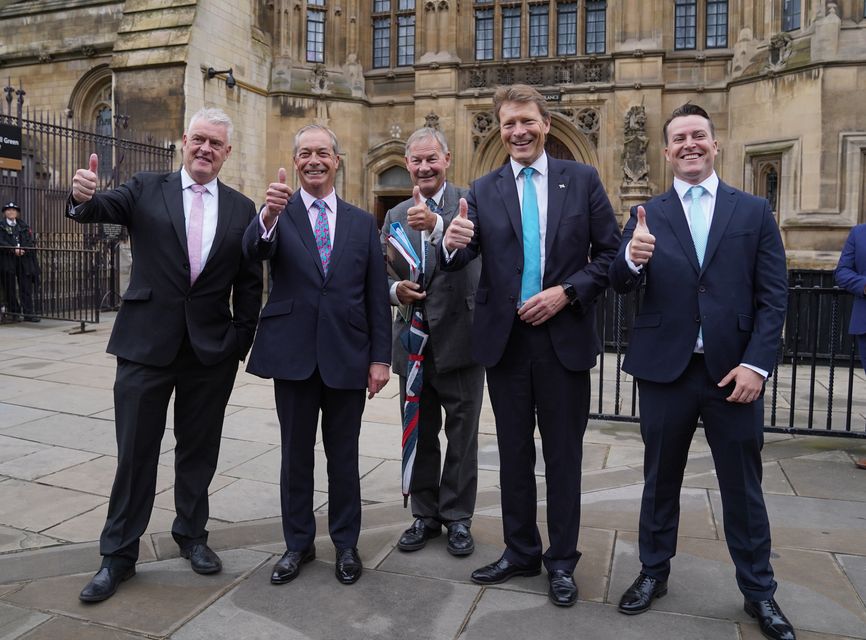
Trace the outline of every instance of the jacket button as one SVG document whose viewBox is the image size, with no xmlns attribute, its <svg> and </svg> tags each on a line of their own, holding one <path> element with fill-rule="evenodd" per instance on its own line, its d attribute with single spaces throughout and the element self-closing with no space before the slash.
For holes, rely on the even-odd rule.
<svg viewBox="0 0 866 640">
<path fill-rule="evenodd" d="M 521 267 L 517 267 L 517 270 L 516 268 L 517 273 L 522 273 L 522 269 Z"/>
<path fill-rule="evenodd" d="M 514 296 L 509 296 L 509 301 L 512 302 L 516 302 L 516 297 Z"/>
<path fill-rule="evenodd" d="M 189 271 L 190 267 L 190 265 L 186 263 L 184 264 L 183 265 L 183 269 Z"/>
<path fill-rule="evenodd" d="M 325 290 L 323 290 L 322 293 L 323 296 L 326 296 L 327 295 L 327 291 Z"/>
<path fill-rule="evenodd" d="M 697 315 L 694 317 L 694 321 L 697 323 L 700 323 L 701 321 L 701 319 L 699 315 Z"/>
<path fill-rule="evenodd" d="M 699 285 L 698 292 L 701 293 L 705 293 L 706 291 L 706 287 L 702 285 L 700 287 Z"/>
</svg>

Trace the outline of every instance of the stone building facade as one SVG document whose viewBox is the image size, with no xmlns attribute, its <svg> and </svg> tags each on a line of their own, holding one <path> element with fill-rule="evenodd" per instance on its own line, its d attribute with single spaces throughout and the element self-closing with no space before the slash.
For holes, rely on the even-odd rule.
<svg viewBox="0 0 866 640">
<path fill-rule="evenodd" d="M 26 90 L 28 107 L 66 114 L 71 124 L 112 126 L 111 114 L 126 114 L 134 129 L 177 142 L 190 114 L 205 104 L 223 107 L 235 120 L 234 150 L 223 171 L 223 179 L 259 202 L 279 166 L 291 166 L 292 137 L 299 126 L 314 121 L 336 131 L 343 148 L 337 191 L 345 198 L 379 214 L 411 192 L 402 157 L 405 138 L 419 125 L 438 126 L 452 143 L 452 182 L 465 184 L 502 163 L 505 158 L 490 105 L 495 86 L 519 81 L 533 85 L 549 98 L 554 118 L 548 148 L 551 154 L 596 165 L 613 202 L 625 219 L 630 206 L 667 187 L 672 179 L 663 157 L 662 124 L 671 110 L 687 100 L 703 105 L 713 116 L 721 149 L 717 166 L 723 181 L 771 198 L 793 267 L 832 266 L 850 227 L 866 220 L 866 2 L 862 0 L 190 0 L 25 0 L 0 3 L 0 79 Z"/>
</svg>

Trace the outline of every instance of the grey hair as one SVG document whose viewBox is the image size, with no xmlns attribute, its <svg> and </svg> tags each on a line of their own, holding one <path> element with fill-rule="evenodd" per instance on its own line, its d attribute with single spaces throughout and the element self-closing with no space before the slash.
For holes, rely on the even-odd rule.
<svg viewBox="0 0 866 640">
<path fill-rule="evenodd" d="M 211 124 L 222 126 L 226 127 L 227 138 L 227 142 L 230 143 L 233 131 L 233 124 L 230 117 L 223 110 L 213 107 L 204 107 L 193 114 L 189 122 L 188 130 L 192 129 L 195 122 L 199 120 L 203 120 Z"/>
<path fill-rule="evenodd" d="M 406 141 L 405 152 L 405 156 L 408 158 L 410 154 L 410 148 L 415 143 L 428 138 L 433 138 L 439 145 L 444 154 L 448 154 L 449 150 L 446 138 L 440 130 L 430 127 L 422 127 L 413 132 Z"/>
<path fill-rule="evenodd" d="M 312 130 L 320 130 L 326 133 L 330 137 L 332 149 L 335 154 L 339 156 L 341 153 L 337 138 L 333 131 L 324 125 L 314 124 L 308 124 L 299 129 L 295 135 L 293 145 L 293 156 L 297 154 L 301 136 L 305 133 Z"/>
</svg>

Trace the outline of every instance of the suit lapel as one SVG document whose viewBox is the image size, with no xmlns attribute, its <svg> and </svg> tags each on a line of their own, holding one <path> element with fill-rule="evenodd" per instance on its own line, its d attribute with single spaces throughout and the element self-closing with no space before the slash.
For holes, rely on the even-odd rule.
<svg viewBox="0 0 866 640">
<path fill-rule="evenodd" d="M 549 157 L 548 162 L 547 191 L 548 197 L 545 252 L 548 257 L 553 254 L 552 248 L 565 205 L 565 197 L 568 191 L 569 181 L 569 176 L 561 171 L 561 166 Z"/>
<path fill-rule="evenodd" d="M 204 268 L 206 269 L 215 255 L 229 228 L 233 207 L 233 200 L 231 192 L 218 180 L 218 213 L 217 224 L 212 245 Z"/>
<path fill-rule="evenodd" d="M 347 204 L 337 197 L 336 227 L 334 234 L 334 240 L 330 257 L 328 273 L 324 280 L 327 281 L 334 272 L 348 242 L 349 238 L 353 236 L 351 228 L 353 221 L 352 217 L 348 215 Z M 318 259 L 318 249 L 316 249 L 316 255 Z M 321 268 L 321 261 L 319 257 L 319 264 Z"/>
<path fill-rule="evenodd" d="M 324 278 L 324 272 L 319 255 L 314 236 L 309 220 L 308 214 L 298 190 L 292 197 L 288 205 L 288 211 L 289 217 L 314 263 L 317 267 L 322 277 Z"/>
<path fill-rule="evenodd" d="M 520 207 L 520 202 L 517 191 L 515 178 L 511 168 L 510 162 L 506 162 L 500 171 L 497 186 L 505 207 L 507 215 L 510 221 L 519 243 L 521 247 L 523 242 L 522 235 L 522 227 Z"/>
<path fill-rule="evenodd" d="M 720 180 L 717 190 L 711 226 L 710 227 L 705 255 L 701 271 L 705 271 L 718 247 L 727 227 L 731 220 L 736 203 L 736 192 Z"/>
<path fill-rule="evenodd" d="M 685 255 L 696 272 L 700 271 L 695 247 L 682 205 L 678 195 L 673 187 L 661 197 L 661 209 L 663 214 L 680 244 Z M 652 232 L 652 226 L 649 231 Z"/>
<path fill-rule="evenodd" d="M 186 232 L 186 225 L 184 212 L 182 186 L 179 171 L 168 175 L 163 183 L 162 188 L 165 203 L 171 222 L 184 253 L 188 258 L 188 244 Z"/>
</svg>

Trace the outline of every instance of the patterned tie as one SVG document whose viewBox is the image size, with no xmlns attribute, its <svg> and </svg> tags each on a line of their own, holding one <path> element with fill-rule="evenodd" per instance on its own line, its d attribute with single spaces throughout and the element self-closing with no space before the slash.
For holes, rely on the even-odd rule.
<svg viewBox="0 0 866 640">
<path fill-rule="evenodd" d="M 327 275 L 331 252 L 330 231 L 326 211 L 325 201 L 316 199 L 312 206 L 318 209 L 314 232 L 316 243 L 322 264 L 324 273 Z"/>
<path fill-rule="evenodd" d="M 532 176 L 535 170 L 529 166 L 522 170 L 524 178 L 522 209 L 522 222 L 524 265 L 521 281 L 521 305 L 534 295 L 540 292 L 541 288 L 540 235 L 539 226 L 539 215 L 536 191 L 532 180 Z"/>
<path fill-rule="evenodd" d="M 189 214 L 189 224 L 187 236 L 188 242 L 188 251 L 190 266 L 190 283 L 193 284 L 201 273 L 203 267 L 202 262 L 202 241 L 204 210 L 203 193 L 208 190 L 202 185 L 198 184 L 193 184 L 189 187 L 193 192 L 192 201 Z"/>
<path fill-rule="evenodd" d="M 703 187 L 698 185 L 692 187 L 689 191 L 691 198 L 689 214 L 691 235 L 695 246 L 698 262 L 702 267 L 709 233 L 706 217 L 700 202 L 700 199 L 704 191 Z"/>
<path fill-rule="evenodd" d="M 427 267 L 428 249 L 428 242 L 422 242 L 422 269 L 423 283 L 425 290 L 429 280 Z M 426 204 L 430 211 L 438 215 L 441 215 L 443 209 L 431 198 L 427 198 Z M 428 240 L 429 242 L 429 234 L 428 236 Z"/>
</svg>

